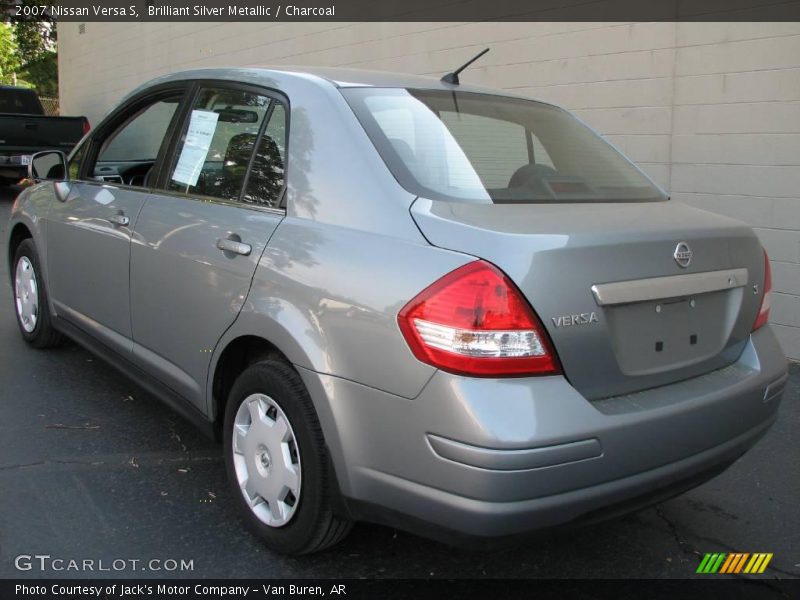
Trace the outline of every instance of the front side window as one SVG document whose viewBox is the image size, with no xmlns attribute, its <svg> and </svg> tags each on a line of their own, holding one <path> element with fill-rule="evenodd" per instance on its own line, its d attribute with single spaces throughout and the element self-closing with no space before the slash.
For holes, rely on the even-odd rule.
<svg viewBox="0 0 800 600">
<path fill-rule="evenodd" d="M 394 176 L 410 193 L 429 198 L 472 202 L 523 203 L 658 201 L 667 198 L 646 176 L 600 137 L 564 110 L 534 101 L 469 92 L 381 88 L 349 88 L 341 91 Z"/>
<path fill-rule="evenodd" d="M 170 173 L 168 189 L 190 195 L 197 195 L 269 206 L 277 206 L 278 196 L 283 187 L 284 179 L 285 127 L 285 112 L 282 105 L 269 97 L 241 90 L 202 89 L 193 106 Z"/>
<path fill-rule="evenodd" d="M 84 142 L 74 149 L 68 159 L 68 179 L 73 180 L 77 180 L 79 177 L 81 166 L 85 158 L 89 144 L 88 140 L 84 140 Z"/>
<path fill-rule="evenodd" d="M 98 156 L 98 162 L 155 162 L 168 128 L 180 101 L 180 94 L 156 101 L 148 105 L 137 113 L 105 140 Z"/>
</svg>

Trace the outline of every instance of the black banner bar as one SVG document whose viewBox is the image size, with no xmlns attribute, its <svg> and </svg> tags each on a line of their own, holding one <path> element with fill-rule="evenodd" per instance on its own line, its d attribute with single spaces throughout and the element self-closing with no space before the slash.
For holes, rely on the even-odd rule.
<svg viewBox="0 0 800 600">
<path fill-rule="evenodd" d="M 57 0 L 33 3 L 29 0 L 3 0 L 8 20 L 31 20 L 129 22 L 143 21 L 174 22 L 281 22 L 326 21 L 334 22 L 385 21 L 399 22 L 488 21 L 552 22 L 569 21 L 628 22 L 659 21 L 800 21 L 800 0 L 455 0 L 399 0 L 387 2 L 368 0 L 232 0 Z"/>
<path fill-rule="evenodd" d="M 766 578 L 718 578 L 711 576 L 707 579 L 679 580 L 528 580 L 521 579 L 499 580 L 293 580 L 116 580 L 108 579 L 86 580 L 0 580 L 0 597 L 4 600 L 42 599 L 51 600 L 70 600 L 91 598 L 99 600 L 129 600 L 138 599 L 161 600 L 279 600 L 317 598 L 345 600 L 361 600 L 407 598 L 418 600 L 450 598 L 460 600 L 501 598 L 505 600 L 564 600 L 572 598 L 599 600 L 617 600 L 638 597 L 652 599 L 679 599 L 719 597 L 728 600 L 752 600 L 800 597 L 800 580 L 778 580 Z"/>
</svg>

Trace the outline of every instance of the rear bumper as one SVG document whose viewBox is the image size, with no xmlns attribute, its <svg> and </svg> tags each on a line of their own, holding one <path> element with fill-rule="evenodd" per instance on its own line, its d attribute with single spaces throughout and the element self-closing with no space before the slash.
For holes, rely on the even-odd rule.
<svg viewBox="0 0 800 600">
<path fill-rule="evenodd" d="M 588 402 L 562 377 L 492 380 L 467 378 L 437 372 L 416 399 L 407 400 L 345 380 L 300 370 L 314 399 L 337 472 L 340 487 L 357 517 L 381 521 L 440 537 L 465 536 L 476 538 L 505 537 L 576 521 L 593 519 L 621 507 L 629 510 L 682 492 L 717 474 L 753 445 L 774 422 L 786 378 L 786 360 L 767 326 L 753 334 L 739 361 L 723 369 L 665 387 L 600 401 Z"/>
<path fill-rule="evenodd" d="M 16 181 L 20 180 L 26 176 L 27 172 L 27 166 L 12 166 L 0 165 L 0 177 L 8 179 L 12 179 Z"/>
<path fill-rule="evenodd" d="M 19 151 L 21 152 L 12 151 L 11 153 L 5 152 L 0 153 L 0 177 L 12 179 L 22 179 L 27 173 L 28 168 L 27 164 L 23 164 L 23 156 L 28 158 L 35 152 L 29 152 Z"/>
</svg>

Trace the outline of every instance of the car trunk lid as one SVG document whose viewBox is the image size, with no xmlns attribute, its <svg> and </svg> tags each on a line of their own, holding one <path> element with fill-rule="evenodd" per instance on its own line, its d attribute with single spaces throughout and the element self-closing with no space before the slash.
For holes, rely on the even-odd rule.
<svg viewBox="0 0 800 600">
<path fill-rule="evenodd" d="M 412 206 L 411 213 L 422 233 L 433 245 L 473 255 L 496 264 L 516 283 L 540 317 L 551 338 L 568 381 L 588 399 L 598 399 L 664 385 L 715 370 L 735 361 L 744 348 L 759 307 L 764 267 L 762 249 L 752 230 L 743 223 L 674 202 L 579 204 L 480 204 L 419 199 Z M 693 254 L 686 268 L 678 264 L 686 259 L 674 254 L 690 249 Z"/>
</svg>

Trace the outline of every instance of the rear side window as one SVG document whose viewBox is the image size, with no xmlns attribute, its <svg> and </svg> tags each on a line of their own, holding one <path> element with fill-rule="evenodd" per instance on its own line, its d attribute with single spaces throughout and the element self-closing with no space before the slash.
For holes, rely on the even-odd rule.
<svg viewBox="0 0 800 600">
<path fill-rule="evenodd" d="M 387 165 L 401 185 L 416 195 L 433 199 L 499 203 L 628 202 L 665 200 L 666 196 L 638 169 L 598 135 L 564 110 L 539 102 L 494 95 L 455 91 L 379 88 L 348 88 L 341 91 Z"/>
<path fill-rule="evenodd" d="M 273 108 L 266 129 L 260 138 L 257 150 L 255 154 L 242 198 L 245 203 L 277 208 L 285 182 L 284 171 L 286 144 L 287 118 L 285 107 L 281 104 L 276 102 Z"/>
<path fill-rule="evenodd" d="M 201 90 L 193 106 L 170 173 L 168 189 L 190 195 L 197 195 L 272 207 L 277 206 L 284 183 L 286 112 L 281 104 L 269 97 L 241 90 L 210 88 Z"/>
</svg>

